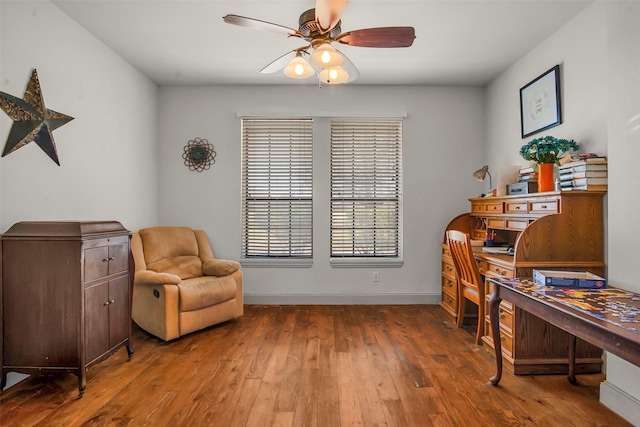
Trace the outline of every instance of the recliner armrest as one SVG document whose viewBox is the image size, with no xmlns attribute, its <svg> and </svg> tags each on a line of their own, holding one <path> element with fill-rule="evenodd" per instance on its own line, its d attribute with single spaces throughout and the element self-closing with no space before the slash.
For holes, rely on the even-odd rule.
<svg viewBox="0 0 640 427">
<path fill-rule="evenodd" d="M 180 277 L 176 275 L 168 273 L 160 273 L 149 270 L 140 270 L 135 273 L 135 283 L 145 285 L 155 285 L 172 284 L 176 285 L 182 282 L 181 281 Z"/>
<path fill-rule="evenodd" d="M 210 276 L 225 276 L 231 274 L 236 271 L 240 268 L 240 264 L 238 262 L 234 261 L 219 259 L 209 259 L 203 263 L 203 274 Z"/>
</svg>

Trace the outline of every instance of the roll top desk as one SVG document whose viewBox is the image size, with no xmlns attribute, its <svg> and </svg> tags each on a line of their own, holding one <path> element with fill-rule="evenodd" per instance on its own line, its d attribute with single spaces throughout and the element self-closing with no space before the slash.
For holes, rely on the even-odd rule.
<svg viewBox="0 0 640 427">
<path fill-rule="evenodd" d="M 512 277 L 531 277 L 534 269 L 586 271 L 603 276 L 605 271 L 603 231 L 603 199 L 605 192 L 595 191 L 572 191 L 535 193 L 525 195 L 478 198 L 469 198 L 471 210 L 452 219 L 447 226 L 442 241 L 442 307 L 455 318 L 457 311 L 457 288 L 453 264 L 446 241 L 446 230 L 455 229 L 469 233 L 472 239 L 484 241 L 488 233 L 495 235 L 494 242 L 506 244 L 513 247 L 513 255 L 486 253 L 481 247 L 477 247 L 476 258 L 481 273 L 485 278 L 487 300 L 492 291 L 488 278 Z M 569 338 L 567 333 L 503 300 L 499 308 L 501 341 L 506 370 L 518 374 L 566 373 L 568 368 L 567 354 Z M 577 372 L 584 373 L 601 371 L 601 349 L 578 339 L 576 366 Z M 493 353 L 493 340 L 490 334 L 488 314 L 485 320 L 483 346 Z"/>
</svg>

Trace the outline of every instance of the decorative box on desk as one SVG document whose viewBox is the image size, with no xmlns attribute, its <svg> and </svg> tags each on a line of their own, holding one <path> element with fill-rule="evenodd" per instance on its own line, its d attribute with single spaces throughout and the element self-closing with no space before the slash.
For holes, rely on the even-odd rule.
<svg viewBox="0 0 640 427">
<path fill-rule="evenodd" d="M 568 287 L 588 289 L 602 289 L 606 288 L 606 279 L 588 272 L 539 270 L 533 269 L 533 278 L 535 283 L 540 285 L 564 287 Z"/>
<path fill-rule="evenodd" d="M 517 183 L 507 184 L 507 195 L 522 195 L 537 192 L 537 182 L 519 182 Z"/>
</svg>

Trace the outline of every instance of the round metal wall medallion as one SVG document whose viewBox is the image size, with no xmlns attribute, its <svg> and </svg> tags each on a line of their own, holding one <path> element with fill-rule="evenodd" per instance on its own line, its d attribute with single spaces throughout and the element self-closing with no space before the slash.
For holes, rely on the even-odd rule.
<svg viewBox="0 0 640 427">
<path fill-rule="evenodd" d="M 194 170 L 199 172 L 209 169 L 211 165 L 215 163 L 216 152 L 214 150 L 214 146 L 205 139 L 195 138 L 188 142 L 184 149 L 183 155 L 184 163 L 190 170 Z"/>
</svg>

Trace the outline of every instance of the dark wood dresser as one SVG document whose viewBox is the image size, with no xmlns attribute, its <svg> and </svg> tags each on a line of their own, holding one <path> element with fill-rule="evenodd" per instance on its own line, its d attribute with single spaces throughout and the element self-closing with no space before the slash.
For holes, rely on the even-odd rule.
<svg viewBox="0 0 640 427">
<path fill-rule="evenodd" d="M 12 226 L 0 239 L 2 246 L 1 282 L 2 298 L 2 385 L 6 384 L 6 373 L 13 372 L 32 374 L 49 371 L 71 372 L 77 376 L 81 397 L 86 385 L 86 371 L 89 366 L 109 356 L 122 346 L 126 346 L 129 357 L 134 352 L 131 343 L 131 287 L 134 268 L 130 248 L 130 232 L 116 221 L 88 222 L 61 221 L 57 222 L 19 222 Z"/>
</svg>

